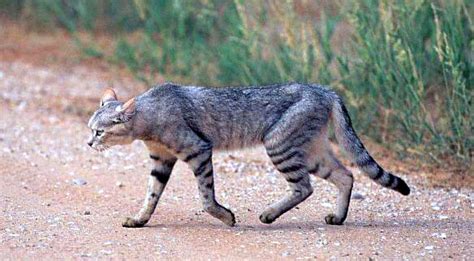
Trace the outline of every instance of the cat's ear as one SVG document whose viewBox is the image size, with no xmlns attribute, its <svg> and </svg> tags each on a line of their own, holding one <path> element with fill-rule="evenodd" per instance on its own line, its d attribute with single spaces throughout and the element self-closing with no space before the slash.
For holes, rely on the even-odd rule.
<svg viewBox="0 0 474 261">
<path fill-rule="evenodd" d="M 136 107 L 135 106 L 135 98 L 131 98 L 131 99 L 124 103 L 122 106 L 121 112 L 123 113 L 130 114 L 134 114 L 135 112 Z"/>
<path fill-rule="evenodd" d="M 112 88 L 107 88 L 102 97 L 100 102 L 100 106 L 103 106 L 106 102 L 113 101 L 117 101 L 117 96 L 115 92 Z"/>
<path fill-rule="evenodd" d="M 118 123 L 123 123 L 129 121 L 133 116 L 135 114 L 136 110 L 135 98 L 132 98 L 126 102 L 121 106 L 118 106 L 116 110 L 119 112 L 118 118 L 114 121 Z"/>
</svg>

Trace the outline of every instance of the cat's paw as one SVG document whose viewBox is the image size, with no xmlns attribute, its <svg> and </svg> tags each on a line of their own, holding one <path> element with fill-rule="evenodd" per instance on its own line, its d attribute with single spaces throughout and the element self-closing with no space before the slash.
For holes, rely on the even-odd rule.
<svg viewBox="0 0 474 261">
<path fill-rule="evenodd" d="M 326 224 L 333 225 L 342 225 L 344 221 L 344 220 L 338 217 L 334 214 L 330 214 L 326 216 L 325 219 Z"/>
<path fill-rule="evenodd" d="M 221 219 L 222 223 L 223 222 L 227 225 L 231 227 L 233 227 L 234 226 L 236 222 L 235 217 L 235 216 L 229 209 L 228 216 L 225 218 Z"/>
<path fill-rule="evenodd" d="M 272 213 L 268 211 L 264 211 L 259 217 L 259 218 L 261 222 L 266 224 L 270 224 L 276 220 L 276 219 Z"/>
<path fill-rule="evenodd" d="M 236 223 L 234 214 L 228 209 L 220 205 L 213 205 L 209 206 L 205 206 L 204 209 L 205 211 L 214 217 L 217 218 L 227 225 L 232 227 Z"/>
<path fill-rule="evenodd" d="M 134 218 L 126 217 L 124 221 L 123 220 L 122 225 L 123 227 L 132 228 L 142 227 L 144 226 L 146 222 L 142 222 L 135 219 Z"/>
</svg>

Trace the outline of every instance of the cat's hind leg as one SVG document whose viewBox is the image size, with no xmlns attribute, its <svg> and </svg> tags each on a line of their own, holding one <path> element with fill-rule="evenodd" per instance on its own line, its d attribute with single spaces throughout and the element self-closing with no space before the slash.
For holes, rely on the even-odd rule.
<svg viewBox="0 0 474 261">
<path fill-rule="evenodd" d="M 269 224 L 271 223 L 280 216 L 294 207 L 303 201 L 311 195 L 313 191 L 305 162 L 305 152 L 300 146 L 296 146 L 299 140 L 290 138 L 285 140 L 276 146 L 272 147 L 268 145 L 266 147 L 267 153 L 275 166 L 287 181 L 292 192 L 279 201 L 268 207 L 259 217 L 261 222 Z"/>
<path fill-rule="evenodd" d="M 283 198 L 277 202 L 269 206 L 259 217 L 260 221 L 264 223 L 269 224 L 276 220 L 280 216 L 294 207 L 303 201 L 311 195 L 313 191 L 310 181 L 308 173 L 305 166 L 296 164 L 294 165 L 290 165 L 277 167 L 280 172 L 284 177 L 288 183 L 291 190 L 291 193 Z"/>
<path fill-rule="evenodd" d="M 260 216 L 261 223 L 271 223 L 278 217 L 303 201 L 311 195 L 313 191 L 310 181 L 307 165 L 307 150 L 311 147 L 311 142 L 321 131 L 327 125 L 328 119 L 328 111 L 319 112 L 312 110 L 313 104 L 303 101 L 293 105 L 284 112 L 277 122 L 273 123 L 263 136 L 263 142 L 267 153 L 274 165 L 287 181 L 291 190 L 291 193 L 279 201 L 273 204 L 265 210 Z"/>
<path fill-rule="evenodd" d="M 312 174 L 333 183 L 339 191 L 337 198 L 336 212 L 330 214 L 325 217 L 325 223 L 332 225 L 342 225 L 347 216 L 353 184 L 353 174 L 343 166 L 332 153 L 329 149 L 324 156 L 314 161 L 309 171 Z"/>
<path fill-rule="evenodd" d="M 133 217 L 127 217 L 122 224 L 123 227 L 142 227 L 148 222 L 152 215 L 170 177 L 174 165 L 177 159 L 172 155 L 161 150 L 154 150 L 149 147 L 150 153 L 150 158 L 153 160 L 154 166 L 148 179 L 148 183 L 146 195 L 143 205 L 139 212 Z"/>
</svg>

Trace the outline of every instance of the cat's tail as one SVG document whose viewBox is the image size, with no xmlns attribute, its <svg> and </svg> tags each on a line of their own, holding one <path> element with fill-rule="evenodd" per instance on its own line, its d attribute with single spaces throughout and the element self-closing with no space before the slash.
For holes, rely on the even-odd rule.
<svg viewBox="0 0 474 261">
<path fill-rule="evenodd" d="M 364 146 L 354 130 L 347 110 L 341 98 L 337 96 L 334 101 L 332 111 L 335 133 L 337 139 L 339 143 L 349 155 L 354 163 L 375 182 L 383 186 L 399 192 L 404 195 L 409 195 L 410 189 L 404 180 L 386 171 L 373 159 Z"/>
</svg>

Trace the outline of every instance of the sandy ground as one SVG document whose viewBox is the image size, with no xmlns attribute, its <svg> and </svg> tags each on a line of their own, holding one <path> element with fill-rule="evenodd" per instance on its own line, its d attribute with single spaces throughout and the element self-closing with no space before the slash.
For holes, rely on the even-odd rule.
<svg viewBox="0 0 474 261">
<path fill-rule="evenodd" d="M 10 44 L 4 42 L 0 49 L 0 233 L 0 259 L 130 259 L 333 259 L 446 259 L 467 260 L 474 256 L 474 191 L 470 182 L 443 186 L 435 185 L 429 180 L 436 175 L 406 162 L 397 162 L 385 151 L 369 144 L 375 158 L 407 180 L 413 193 L 407 197 L 380 187 L 353 169 L 356 179 L 354 191 L 357 199 L 353 199 L 348 219 L 343 226 L 327 226 L 322 219 L 335 208 L 336 189 L 326 181 L 314 179 L 315 194 L 271 225 L 260 224 L 258 217 L 265 207 L 287 193 L 285 182 L 273 168 L 260 148 L 243 152 L 218 153 L 214 158 L 217 196 L 219 201 L 233 210 L 237 217 L 237 227 L 230 228 L 203 212 L 193 175 L 184 163 L 178 163 L 155 213 L 147 226 L 137 229 L 121 228 L 122 219 L 138 211 L 144 198 L 147 177 L 151 166 L 145 148 L 139 141 L 129 146 L 114 148 L 101 154 L 90 149 L 85 142 L 90 132 L 85 123 L 95 108 L 104 87 L 113 85 L 123 99 L 128 98 L 143 87 L 129 77 L 121 77 L 120 72 L 100 69 L 100 65 L 88 66 L 81 62 L 57 63 L 54 52 L 37 54 L 37 49 L 22 48 L 13 44 L 16 38 L 10 35 Z M 41 61 L 41 57 L 53 64 L 47 66 Z M 14 58 L 23 53 L 23 58 Z"/>
</svg>

